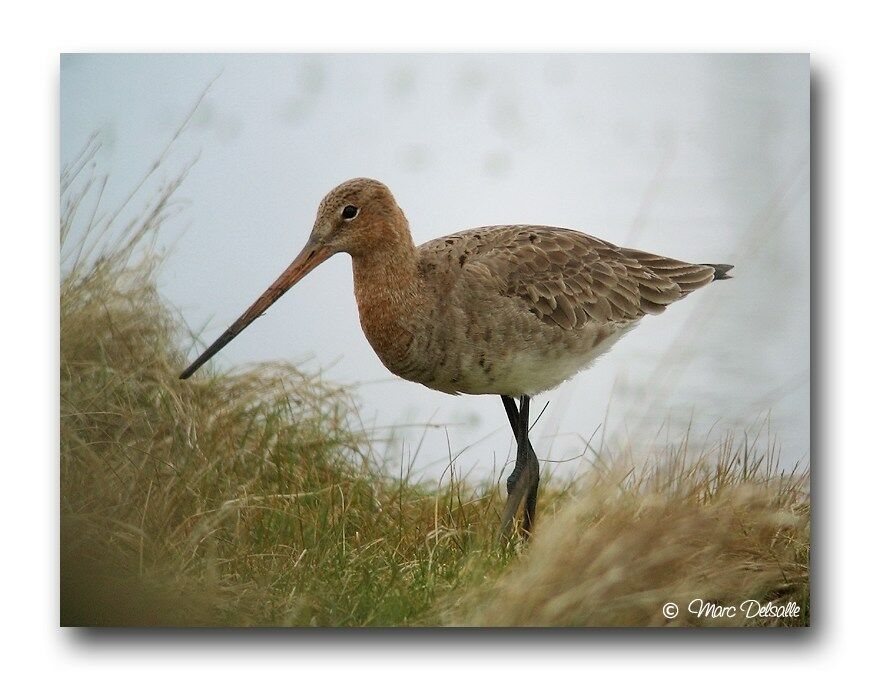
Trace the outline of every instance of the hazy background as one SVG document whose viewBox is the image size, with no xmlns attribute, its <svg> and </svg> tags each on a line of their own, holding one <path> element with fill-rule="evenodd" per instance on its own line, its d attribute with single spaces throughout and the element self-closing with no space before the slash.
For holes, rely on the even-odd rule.
<svg viewBox="0 0 870 680">
<path fill-rule="evenodd" d="M 806 55 L 65 55 L 60 62 L 61 165 L 73 158 L 94 131 L 102 136 L 98 166 L 111 174 L 102 200 L 107 208 L 121 202 L 152 164 L 208 82 L 218 76 L 153 187 L 199 156 L 178 197 L 185 210 L 162 231 L 162 242 L 174 246 L 160 279 L 162 293 L 209 343 L 283 270 L 307 238 L 319 200 L 331 187 L 353 176 L 370 176 L 388 183 L 410 221 L 416 242 L 484 223 L 537 223 L 572 227 L 624 245 L 692 261 L 734 263 L 734 279 L 706 288 L 642 323 L 593 368 L 533 402 L 534 415 L 551 400 L 532 436 L 541 458 L 574 459 L 587 441 L 626 444 L 641 456 L 649 442 L 678 441 L 690 421 L 695 439 L 717 439 L 729 431 L 777 440 L 785 466 L 809 458 L 810 253 L 809 248 L 809 61 Z M 419 450 L 418 469 L 437 477 L 448 462 L 448 446 L 462 471 L 501 469 L 511 438 L 498 397 L 442 395 L 391 376 L 370 349 L 358 324 L 348 258 L 339 255 L 321 266 L 216 357 L 223 367 L 270 359 L 297 360 L 339 382 L 356 384 L 363 421 L 385 436 L 399 423 L 394 456 Z"/>
</svg>

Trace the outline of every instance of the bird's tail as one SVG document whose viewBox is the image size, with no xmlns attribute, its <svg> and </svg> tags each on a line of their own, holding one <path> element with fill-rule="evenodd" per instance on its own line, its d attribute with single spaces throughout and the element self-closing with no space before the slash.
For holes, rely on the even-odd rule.
<svg viewBox="0 0 870 680">
<path fill-rule="evenodd" d="M 727 264 L 705 264 L 704 266 L 712 267 L 714 270 L 714 280 L 729 279 L 733 277 L 727 273 L 733 269 L 733 265 Z"/>
</svg>

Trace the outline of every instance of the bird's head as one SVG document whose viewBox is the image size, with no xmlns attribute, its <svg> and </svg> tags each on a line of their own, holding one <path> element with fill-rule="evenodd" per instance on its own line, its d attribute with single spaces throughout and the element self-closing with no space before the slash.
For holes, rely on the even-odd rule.
<svg viewBox="0 0 870 680">
<path fill-rule="evenodd" d="M 404 215 L 387 186 L 373 179 L 359 178 L 342 183 L 327 194 L 319 205 L 315 221 L 307 247 L 323 249 L 330 254 L 345 252 L 355 257 L 383 249 L 391 249 L 407 239 L 408 226 Z"/>
<path fill-rule="evenodd" d="M 359 178 L 344 182 L 328 193 L 320 203 L 309 239 L 292 263 L 260 297 L 194 362 L 180 376 L 185 380 L 264 312 L 280 297 L 317 266 L 336 253 L 345 252 L 356 258 L 397 248 L 400 244 L 411 243 L 407 220 L 386 185 L 373 179 Z"/>
</svg>

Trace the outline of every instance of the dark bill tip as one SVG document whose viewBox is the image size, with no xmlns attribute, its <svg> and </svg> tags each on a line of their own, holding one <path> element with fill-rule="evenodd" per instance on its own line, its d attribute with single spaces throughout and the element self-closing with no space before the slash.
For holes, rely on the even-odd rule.
<svg viewBox="0 0 870 680">
<path fill-rule="evenodd" d="M 281 275 L 249 308 L 244 314 L 240 317 L 186 369 L 179 376 L 180 380 L 185 380 L 192 376 L 197 370 L 247 327 L 251 323 L 265 312 L 271 305 L 304 276 L 319 264 L 329 257 L 333 253 L 329 249 L 309 244 L 304 248 L 293 262 Z"/>
</svg>

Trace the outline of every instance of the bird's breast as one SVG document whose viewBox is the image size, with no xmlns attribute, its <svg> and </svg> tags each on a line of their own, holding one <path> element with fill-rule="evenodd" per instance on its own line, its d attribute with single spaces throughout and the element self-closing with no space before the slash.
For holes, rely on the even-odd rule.
<svg viewBox="0 0 870 680">
<path fill-rule="evenodd" d="M 385 301 L 378 301 L 370 299 L 357 300 L 361 327 L 368 341 L 378 356 L 387 368 L 395 373 L 407 364 L 415 335 L 408 319 L 401 318 Z"/>
</svg>

